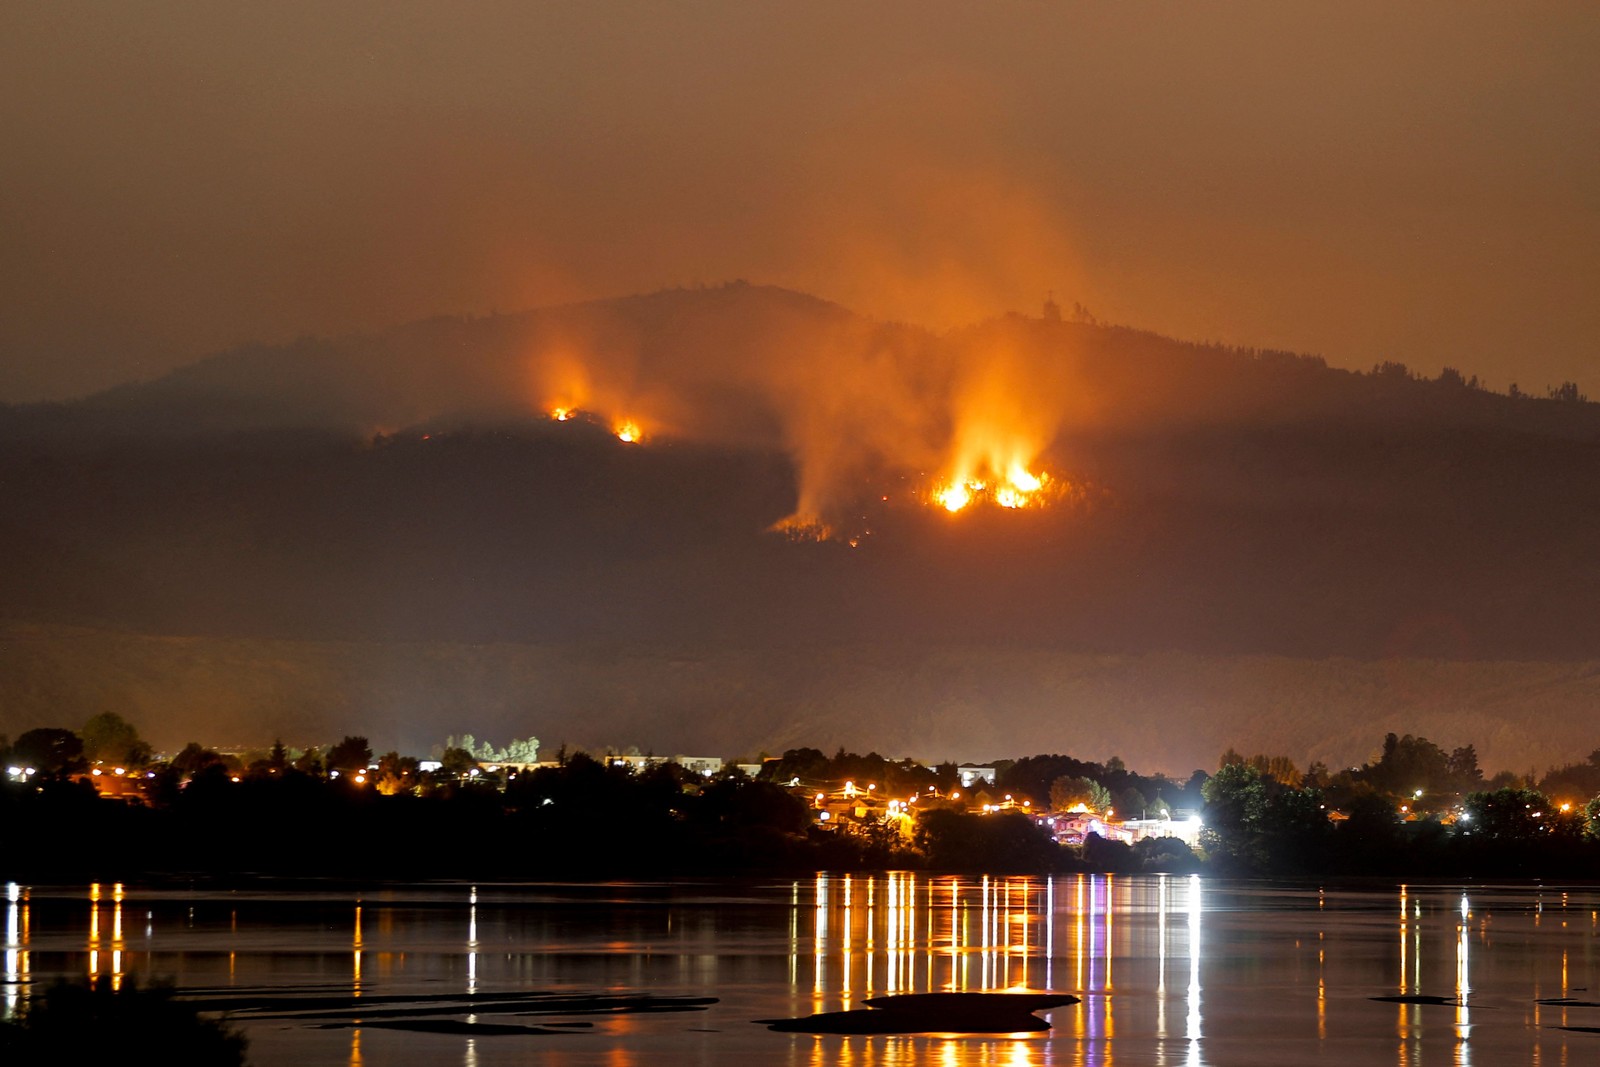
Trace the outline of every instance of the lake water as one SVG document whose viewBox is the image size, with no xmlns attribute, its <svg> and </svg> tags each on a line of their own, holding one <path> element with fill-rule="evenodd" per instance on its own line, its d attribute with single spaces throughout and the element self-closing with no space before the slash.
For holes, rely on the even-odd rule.
<svg viewBox="0 0 1600 1067">
<path fill-rule="evenodd" d="M 1540 1000 L 1600 1001 L 1600 888 L 1415 886 L 1351 890 L 1171 877 L 952 878 L 905 875 L 694 884 L 430 885 L 351 890 L 270 885 L 229 890 L 102 884 L 84 887 L 6 886 L 4 1005 L 64 975 L 164 976 L 207 1004 L 228 1006 L 251 1038 L 250 1062 L 261 1065 L 516 1064 L 629 1066 L 663 1063 L 831 1065 L 1238 1065 L 1333 1064 L 1574 1065 L 1600 1063 L 1600 1033 L 1562 1027 L 1600 1027 L 1600 1006 L 1540 1004 Z M 1002 1036 L 820 1036 L 772 1032 L 752 1021 L 840 1010 L 867 996 L 904 992 L 1050 990 L 1080 995 L 1082 1003 L 1049 1011 L 1050 1032 Z M 437 1021 L 556 1030 L 471 1036 L 387 1028 Z M 695 1011 L 630 1011 L 637 996 L 718 998 Z M 1414 994 L 1445 997 L 1456 1004 L 1391 1003 L 1370 998 Z M 531 994 L 568 994 L 559 1004 Z M 665 999 L 652 1006 L 698 1008 Z"/>
</svg>

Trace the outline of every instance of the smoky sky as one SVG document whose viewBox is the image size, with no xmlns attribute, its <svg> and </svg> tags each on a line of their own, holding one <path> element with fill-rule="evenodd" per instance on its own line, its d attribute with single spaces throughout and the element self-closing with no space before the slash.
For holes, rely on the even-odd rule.
<svg viewBox="0 0 1600 1067">
<path fill-rule="evenodd" d="M 705 2 L 676 4 L 483 2 L 57 3 L 7 4 L 0 29 L 0 400 L 66 397 L 157 373 L 233 344 L 378 328 L 438 313 L 481 313 L 738 277 L 810 291 L 875 316 L 945 327 L 1011 309 L 1035 311 L 1048 290 L 1105 318 L 1187 337 L 1316 352 L 1345 367 L 1396 358 L 1430 374 L 1444 364 L 1531 390 L 1571 378 L 1592 389 L 1600 359 L 1600 11 L 1588 2 L 1518 5 L 1440 0 L 1413 3 Z"/>
</svg>

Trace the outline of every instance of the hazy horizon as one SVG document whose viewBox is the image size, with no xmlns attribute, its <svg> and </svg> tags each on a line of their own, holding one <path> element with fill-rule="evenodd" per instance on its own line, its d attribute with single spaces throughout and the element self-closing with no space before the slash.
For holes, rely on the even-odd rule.
<svg viewBox="0 0 1600 1067">
<path fill-rule="evenodd" d="M 1314 353 L 1343 368 L 1399 359 L 1429 375 L 1450 364 L 1500 389 L 1594 380 L 1600 327 L 1600 146 L 1600 16 L 1575 1 L 1514 9 L 1488 3 L 1296 5 L 730 4 L 661 9 L 618 2 L 561 7 L 492 3 L 465 14 L 447 3 L 280 4 L 267 11 L 170 1 L 137 6 L 71 1 L 10 11 L 0 41 L 0 224 L 0 273 L 11 299 L 0 329 L 0 401 L 63 398 L 158 374 L 238 344 L 378 330 L 435 314 L 483 313 L 742 277 L 815 293 L 874 317 L 944 327 L 1011 310 L 1032 312 L 1049 290 L 1105 319 L 1180 337 Z"/>
</svg>

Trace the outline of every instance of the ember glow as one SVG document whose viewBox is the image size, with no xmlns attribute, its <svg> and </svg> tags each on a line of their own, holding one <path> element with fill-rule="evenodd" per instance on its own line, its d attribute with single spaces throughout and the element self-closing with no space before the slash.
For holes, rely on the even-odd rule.
<svg viewBox="0 0 1600 1067">
<path fill-rule="evenodd" d="M 779 291 L 742 292 L 732 285 L 730 295 L 765 316 L 762 359 L 730 355 L 751 342 L 741 333 L 722 345 L 656 350 L 631 333 L 586 324 L 556 330 L 528 352 L 529 395 L 548 419 L 592 425 L 631 445 L 656 439 L 779 450 L 790 460 L 796 481 L 793 510 L 769 529 L 795 542 L 850 541 L 868 534 L 880 516 L 908 505 L 953 515 L 977 509 L 1014 513 L 1063 500 L 1071 483 L 1060 473 L 1057 435 L 1083 413 L 1073 402 L 1072 358 L 1043 363 L 1026 343 L 1014 343 L 1005 326 L 993 336 L 975 335 L 972 343 L 942 348 L 914 331 L 860 326 L 791 334 L 794 297 Z"/>
<path fill-rule="evenodd" d="M 814 519 L 809 519 L 796 515 L 792 515 L 776 523 L 769 529 L 773 532 L 780 533 L 792 541 L 801 542 L 819 542 L 832 540 L 835 532 L 826 524 Z"/>
<path fill-rule="evenodd" d="M 931 502 L 951 513 L 959 512 L 976 503 L 991 503 L 1004 509 L 1017 509 L 1043 503 L 1049 496 L 1041 491 L 1051 482 L 1047 474 L 1036 475 L 1022 467 L 1016 467 L 1002 479 L 993 482 L 981 479 L 952 480 L 935 488 L 930 495 Z"/>
<path fill-rule="evenodd" d="M 962 510 L 972 501 L 974 492 L 984 489 L 983 483 L 969 483 L 955 482 L 937 489 L 933 494 L 935 502 L 952 513 Z"/>
<path fill-rule="evenodd" d="M 1053 409 L 1036 369 L 1024 365 L 1015 353 L 1003 347 L 977 352 L 951 390 L 952 435 L 945 449 L 947 474 L 929 494 L 931 501 L 949 512 L 956 513 L 978 504 L 989 504 L 1009 511 L 1044 504 L 1053 495 L 1045 491 L 1051 477 L 1034 469 L 1039 457 L 1055 436 L 1062 420 L 1062 412 Z"/>
</svg>

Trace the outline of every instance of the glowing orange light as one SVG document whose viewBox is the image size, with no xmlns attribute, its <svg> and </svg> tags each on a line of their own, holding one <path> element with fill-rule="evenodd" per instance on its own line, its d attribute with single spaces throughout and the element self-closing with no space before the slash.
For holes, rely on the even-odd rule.
<svg viewBox="0 0 1600 1067">
<path fill-rule="evenodd" d="M 617 438 L 624 443 L 637 443 L 643 439 L 643 432 L 637 423 L 630 420 L 625 420 L 616 425 L 614 431 Z"/>
<path fill-rule="evenodd" d="M 559 422 L 564 422 L 569 420 L 573 417 L 573 412 L 569 407 L 558 406 L 551 409 L 550 414 L 552 419 Z"/>
<path fill-rule="evenodd" d="M 802 515 L 797 513 L 775 523 L 769 530 L 781 533 L 791 541 L 800 542 L 820 542 L 828 540 L 833 536 L 832 528 L 813 517 Z"/>
<path fill-rule="evenodd" d="M 1009 469 L 1006 476 L 1010 487 L 1023 494 L 1035 492 L 1043 487 L 1047 477 L 1043 475 L 1034 475 L 1019 464 L 1013 464 Z"/>
<path fill-rule="evenodd" d="M 1020 463 L 1013 463 L 1002 476 L 990 480 L 968 477 L 957 477 L 937 487 L 931 494 L 932 501 L 952 513 L 959 511 L 976 502 L 984 502 L 1008 509 L 1018 509 L 1028 506 L 1038 500 L 1036 496 L 1049 480 L 1047 475 L 1033 473 Z"/>
<path fill-rule="evenodd" d="M 962 510 L 972 501 L 972 491 L 965 483 L 955 482 L 936 490 L 933 498 L 948 511 L 953 513 Z"/>
</svg>

